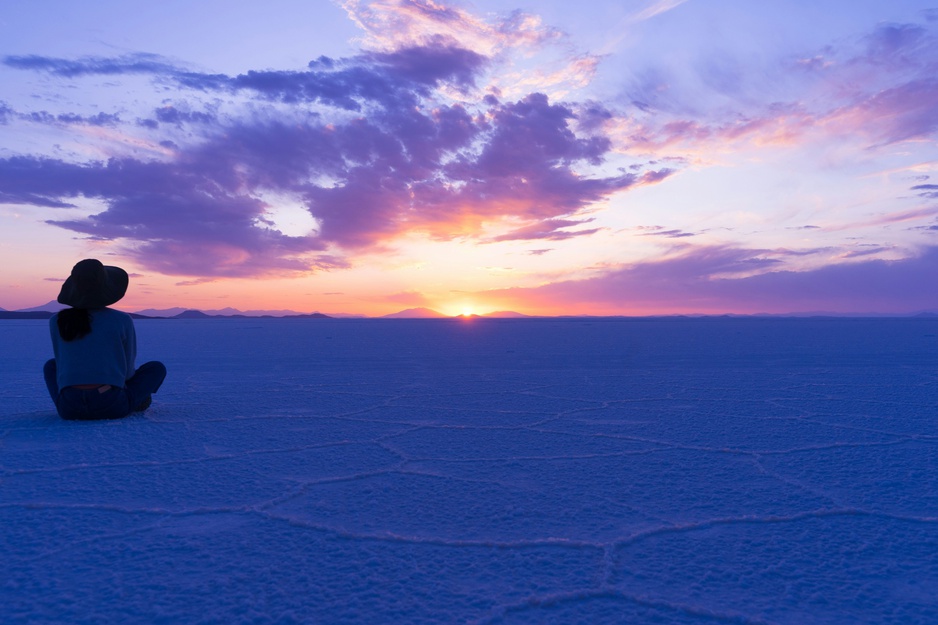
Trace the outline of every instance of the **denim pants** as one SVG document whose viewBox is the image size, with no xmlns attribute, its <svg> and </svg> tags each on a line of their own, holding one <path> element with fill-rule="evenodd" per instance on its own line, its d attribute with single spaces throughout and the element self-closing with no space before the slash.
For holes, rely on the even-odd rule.
<svg viewBox="0 0 938 625">
<path fill-rule="evenodd" d="M 151 395 L 159 389 L 166 375 L 166 367 L 158 361 L 148 362 L 137 368 L 135 374 L 128 380 L 123 388 L 113 386 L 102 392 L 99 388 L 85 389 L 70 387 L 59 389 L 57 383 L 57 371 L 55 359 L 51 359 L 45 363 L 43 372 L 46 385 L 61 418 L 71 420 L 117 419 L 125 417 L 131 413 L 144 410 L 150 403 Z"/>
</svg>

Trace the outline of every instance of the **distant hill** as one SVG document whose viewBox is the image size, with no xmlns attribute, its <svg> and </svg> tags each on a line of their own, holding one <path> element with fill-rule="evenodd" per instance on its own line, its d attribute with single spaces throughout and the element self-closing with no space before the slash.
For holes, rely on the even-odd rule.
<svg viewBox="0 0 938 625">
<path fill-rule="evenodd" d="M 329 316 L 321 313 L 312 313 L 304 314 L 296 313 L 284 315 L 258 315 L 236 314 L 210 314 L 197 310 L 186 310 L 168 318 L 177 319 L 200 319 L 223 318 L 329 318 Z"/>
<path fill-rule="evenodd" d="M 198 310 L 185 310 L 182 312 L 172 316 L 171 318 L 178 319 L 200 319 L 211 318 L 211 316 L 205 313 Z"/>
<path fill-rule="evenodd" d="M 292 310 L 287 309 L 273 310 L 252 310 L 242 311 L 235 308 L 228 307 L 221 309 L 199 310 L 204 314 L 211 317 L 223 316 L 274 317 L 304 316 L 308 314 L 317 315 L 322 313 L 302 313 Z M 150 317 L 165 317 L 172 318 L 194 309 L 190 309 L 179 307 L 174 307 L 165 309 L 146 309 L 137 311 L 138 314 Z"/>
<path fill-rule="evenodd" d="M 297 314 L 285 315 L 281 318 L 315 318 L 319 319 L 324 318 L 333 318 L 332 316 L 321 313 L 315 312 L 313 313 Z"/>
<path fill-rule="evenodd" d="M 411 308 L 395 313 L 382 316 L 381 318 L 446 318 L 448 316 L 431 309 L 425 308 Z"/>
<path fill-rule="evenodd" d="M 531 316 L 520 313 L 512 311 L 497 311 L 481 315 L 482 317 L 497 318 L 528 318 Z"/>
<path fill-rule="evenodd" d="M 128 313 L 132 318 L 139 319 L 202 319 L 225 318 L 249 318 L 247 314 L 208 314 L 199 310 L 187 309 L 177 309 L 181 312 L 171 315 L 165 315 L 163 311 L 150 309 L 143 312 L 148 314 L 133 312 Z M 49 319 L 57 311 L 44 310 L 41 306 L 37 308 L 12 311 L 0 309 L 0 319 Z M 321 313 L 294 313 L 285 315 L 251 315 L 250 318 L 302 318 L 315 319 L 332 317 Z M 175 309 L 166 309 L 170 312 Z"/>
<path fill-rule="evenodd" d="M 55 300 L 53 300 L 42 305 L 23 309 L 19 309 L 15 312 L 34 312 L 41 311 L 53 313 L 68 307 L 59 303 Z"/>
<path fill-rule="evenodd" d="M 150 317 L 173 317 L 187 311 L 188 309 L 180 307 L 173 307 L 175 308 L 161 309 L 147 309 L 136 311 L 138 314 Z"/>
</svg>

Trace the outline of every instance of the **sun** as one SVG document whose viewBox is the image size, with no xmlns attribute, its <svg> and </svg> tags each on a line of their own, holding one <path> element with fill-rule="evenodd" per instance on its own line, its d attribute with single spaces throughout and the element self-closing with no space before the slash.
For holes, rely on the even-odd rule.
<svg viewBox="0 0 938 625">
<path fill-rule="evenodd" d="M 484 305 L 480 307 L 477 302 L 466 301 L 455 302 L 442 308 L 445 313 L 455 317 L 467 319 L 476 317 L 485 316 L 487 310 Z"/>
<path fill-rule="evenodd" d="M 451 315 L 461 318 L 469 318 L 479 316 L 481 315 L 479 308 L 470 302 L 468 303 L 464 302 L 454 304 L 448 307 Z"/>
</svg>

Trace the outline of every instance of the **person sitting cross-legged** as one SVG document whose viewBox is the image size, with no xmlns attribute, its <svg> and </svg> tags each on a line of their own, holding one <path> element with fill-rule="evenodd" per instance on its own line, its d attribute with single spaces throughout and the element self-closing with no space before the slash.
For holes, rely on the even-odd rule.
<svg viewBox="0 0 938 625">
<path fill-rule="evenodd" d="M 71 307 L 54 314 L 50 321 L 50 328 L 54 358 L 46 362 L 43 373 L 49 393 L 60 417 L 69 420 L 115 419 L 146 410 L 151 405 L 151 397 L 160 387 L 166 376 L 166 367 L 160 362 L 154 360 L 135 368 L 136 350 L 136 336 L 132 318 L 126 313 L 109 308 L 124 296 L 129 282 L 128 273 L 119 267 L 105 266 L 97 259 L 85 259 L 76 264 L 60 290 L 58 302 Z"/>
</svg>

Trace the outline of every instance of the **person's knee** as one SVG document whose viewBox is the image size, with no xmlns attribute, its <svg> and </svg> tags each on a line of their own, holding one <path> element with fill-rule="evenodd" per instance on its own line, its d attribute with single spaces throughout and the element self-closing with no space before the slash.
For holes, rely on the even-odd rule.
<svg viewBox="0 0 938 625">
<path fill-rule="evenodd" d="M 158 374 L 161 382 L 165 378 L 167 374 L 167 370 L 165 366 L 162 362 L 156 361 L 151 361 L 149 364 L 154 374 Z"/>
<path fill-rule="evenodd" d="M 137 373 L 142 374 L 142 376 L 156 384 L 151 392 L 156 392 L 162 384 L 166 376 L 167 372 L 165 365 L 161 362 L 157 361 L 149 361 L 138 368 Z"/>
</svg>

